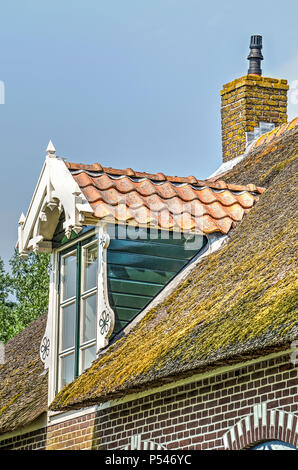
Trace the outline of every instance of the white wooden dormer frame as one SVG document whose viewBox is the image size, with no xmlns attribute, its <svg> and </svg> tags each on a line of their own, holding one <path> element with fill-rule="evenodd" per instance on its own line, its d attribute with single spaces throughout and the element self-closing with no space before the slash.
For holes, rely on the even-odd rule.
<svg viewBox="0 0 298 470">
<path fill-rule="evenodd" d="M 69 240 L 72 232 L 79 234 L 87 223 L 85 217 L 89 218 L 94 212 L 69 171 L 63 159 L 56 156 L 53 145 L 50 141 L 45 161 L 26 216 L 22 214 L 19 221 L 18 240 L 18 249 L 21 256 L 26 256 L 31 252 L 46 252 L 51 254 L 49 270 L 50 278 L 48 316 L 45 332 L 40 345 L 40 357 L 49 376 L 49 404 L 53 399 L 56 392 L 57 368 L 57 357 L 58 353 L 57 344 L 59 309 L 58 293 L 59 289 L 59 261 L 60 251 L 64 250 L 66 245 L 60 248 L 53 248 L 52 239 L 59 221 L 60 216 L 63 211 L 65 215 L 63 226 L 66 236 Z M 108 339 L 114 329 L 115 315 L 109 304 L 107 287 L 106 268 L 107 249 L 110 240 L 104 225 L 98 224 L 95 229 L 68 243 L 68 247 L 95 234 L 97 235 L 98 251 L 97 286 L 96 337 L 96 350 L 97 354 L 108 345 Z"/>
<path fill-rule="evenodd" d="M 97 227 L 98 233 L 98 284 L 97 307 L 97 354 L 108 345 L 108 339 L 111 335 L 113 331 L 115 323 L 115 314 L 109 304 L 107 281 L 107 249 L 110 242 L 110 238 L 103 225 Z"/>
<path fill-rule="evenodd" d="M 48 317 L 46 329 L 40 345 L 40 356 L 49 374 L 49 391 L 48 402 L 51 403 L 55 396 L 57 389 L 58 348 L 57 343 L 59 324 L 59 271 L 59 258 L 66 247 L 71 248 L 72 244 L 75 247 L 78 241 L 84 241 L 96 235 L 96 239 L 98 246 L 97 285 L 97 300 L 96 323 L 96 355 L 100 354 L 102 349 L 108 345 L 109 338 L 113 331 L 115 322 L 115 314 L 109 304 L 107 284 L 107 250 L 110 240 L 109 236 L 104 225 L 100 224 L 93 229 L 89 231 L 78 238 L 61 247 L 55 249 L 51 255 L 50 268 L 50 279 L 49 302 Z"/>
<path fill-rule="evenodd" d="M 52 238 L 58 223 L 60 216 L 63 210 L 65 214 L 65 221 L 63 226 L 66 236 L 70 238 L 72 231 L 79 233 L 82 229 L 86 215 L 93 214 L 93 210 L 69 171 L 63 159 L 56 157 L 54 148 L 50 142 L 47 151 L 47 155 L 26 217 L 22 214 L 19 221 L 18 248 L 20 255 L 25 256 L 29 251 L 52 252 Z"/>
</svg>

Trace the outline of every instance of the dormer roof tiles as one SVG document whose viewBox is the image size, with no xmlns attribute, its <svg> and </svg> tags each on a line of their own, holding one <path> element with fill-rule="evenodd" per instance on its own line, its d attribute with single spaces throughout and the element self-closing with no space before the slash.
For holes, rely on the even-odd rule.
<svg viewBox="0 0 298 470">
<path fill-rule="evenodd" d="M 241 221 L 245 213 L 250 210 L 264 191 L 264 188 L 253 185 L 240 185 L 228 184 L 223 181 L 209 182 L 205 180 L 198 180 L 193 176 L 186 177 L 168 176 L 161 173 L 153 174 L 133 171 L 132 169 L 120 170 L 102 166 L 97 163 L 89 165 L 66 162 L 67 167 L 94 211 L 94 219 L 104 219 L 115 223 L 154 226 L 161 229 L 172 230 L 190 230 L 206 234 L 218 232 L 226 235 L 236 222 Z"/>
</svg>

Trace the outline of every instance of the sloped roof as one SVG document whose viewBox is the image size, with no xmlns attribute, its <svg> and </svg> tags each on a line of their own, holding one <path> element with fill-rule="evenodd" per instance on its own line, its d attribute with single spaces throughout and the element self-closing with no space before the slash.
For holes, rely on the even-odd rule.
<svg viewBox="0 0 298 470">
<path fill-rule="evenodd" d="M 249 150 L 250 152 L 251 153 L 259 148 L 259 147 L 267 145 L 267 146 L 272 142 L 276 145 L 278 140 L 279 140 L 283 137 L 295 127 L 298 125 L 298 118 L 296 118 L 291 121 L 283 124 L 283 125 L 276 127 L 271 131 L 262 135 L 254 141 L 251 145 Z"/>
<path fill-rule="evenodd" d="M 283 349 L 295 339 L 298 331 L 296 262 L 297 244 L 295 240 L 296 230 L 294 215 L 297 211 L 296 182 L 295 171 L 297 167 L 297 126 L 284 135 L 283 140 L 276 147 L 261 146 L 232 170 L 227 176 L 227 180 L 241 183 L 248 178 L 259 184 L 266 183 L 267 188 L 258 203 L 231 233 L 229 242 L 221 249 L 201 261 L 182 284 L 162 303 L 150 311 L 145 316 L 129 333 L 107 349 L 88 370 L 61 391 L 50 406 L 54 410 L 71 409 L 102 402 L 151 387 L 224 364 L 234 363 L 247 358 L 258 357 L 266 353 Z"/>
<path fill-rule="evenodd" d="M 193 175 L 185 178 L 168 176 L 161 173 L 155 174 L 136 172 L 129 168 L 125 170 L 103 167 L 98 163 L 88 165 L 65 162 L 68 168 L 79 187 L 94 211 L 94 219 L 103 219 L 115 223 L 135 224 L 145 226 L 149 226 L 169 230 L 191 230 L 206 234 L 217 232 L 227 234 L 232 227 L 243 218 L 244 214 L 253 206 L 264 189 L 253 184 L 245 185 L 227 184 L 221 180 L 214 182 L 197 180 Z"/>
<path fill-rule="evenodd" d="M 266 174 L 264 174 L 258 164 L 260 159 L 267 153 L 272 152 L 278 155 L 282 152 L 283 142 L 291 142 L 291 139 L 295 138 L 298 126 L 298 117 L 291 121 L 273 129 L 272 131 L 265 133 L 251 143 L 246 152 L 243 156 L 237 156 L 233 159 L 224 163 L 215 173 L 213 177 L 208 178 L 208 182 L 214 183 L 223 178 L 228 181 L 235 182 L 243 181 L 246 182 L 245 178 L 250 176 L 256 185 L 259 180 L 263 185 L 264 183 Z M 242 179 L 236 178 L 235 176 L 240 170 L 242 174 Z M 252 170 L 255 166 L 257 164 L 257 174 L 253 173 Z M 236 166 L 236 164 L 243 160 L 246 162 Z M 257 152 L 258 156 L 258 160 L 255 160 L 254 156 Z M 248 171 L 243 172 L 244 167 Z M 229 169 L 224 169 L 227 165 Z M 266 166 L 268 164 L 263 160 Z M 235 170 L 231 171 L 235 166 Z"/>
<path fill-rule="evenodd" d="M 6 343 L 5 348 L 5 363 L 0 366 L 0 433 L 8 432 L 14 429 L 19 428 L 33 421 L 42 413 L 47 410 L 47 399 L 48 377 L 44 372 L 44 366 L 40 359 L 39 353 L 40 343 L 45 330 L 47 315 L 46 313 L 32 323 L 15 337 Z"/>
</svg>

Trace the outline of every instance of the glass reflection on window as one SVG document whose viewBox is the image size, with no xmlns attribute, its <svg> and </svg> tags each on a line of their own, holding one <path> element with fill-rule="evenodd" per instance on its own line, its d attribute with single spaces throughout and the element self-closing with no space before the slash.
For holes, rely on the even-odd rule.
<svg viewBox="0 0 298 470">
<path fill-rule="evenodd" d="M 84 286 L 82 290 L 87 291 L 97 286 L 97 269 L 98 249 L 97 244 L 93 244 L 85 249 L 84 264 Z"/>
<path fill-rule="evenodd" d="M 96 294 L 90 295 L 83 300 L 83 337 L 82 339 L 83 343 L 95 339 L 96 335 Z"/>
<path fill-rule="evenodd" d="M 76 269 L 77 259 L 76 252 L 74 252 L 62 258 L 62 301 L 72 298 L 76 295 Z"/>
<path fill-rule="evenodd" d="M 90 367 L 95 358 L 96 354 L 96 347 L 97 346 L 93 345 L 91 347 L 83 349 L 82 352 L 82 371 L 83 371 Z"/>
<path fill-rule="evenodd" d="M 60 358 L 61 363 L 60 388 L 62 388 L 69 383 L 74 380 L 74 360 L 75 356 L 74 353 L 72 353 L 67 355 Z"/>
<path fill-rule="evenodd" d="M 75 303 L 65 306 L 61 309 L 62 319 L 62 328 L 61 349 L 62 351 L 74 347 L 75 343 L 75 320 L 76 318 Z"/>
</svg>

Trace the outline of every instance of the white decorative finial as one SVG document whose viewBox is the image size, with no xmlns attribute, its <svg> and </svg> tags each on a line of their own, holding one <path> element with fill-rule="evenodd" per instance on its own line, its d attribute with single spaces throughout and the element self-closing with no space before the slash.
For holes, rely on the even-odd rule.
<svg viewBox="0 0 298 470">
<path fill-rule="evenodd" d="M 18 223 L 19 225 L 23 225 L 25 221 L 25 217 L 24 213 L 22 213 L 19 219 Z"/>
<path fill-rule="evenodd" d="M 48 155 L 51 156 L 53 155 L 54 157 L 56 150 L 51 140 L 50 140 L 46 150 Z"/>
</svg>

